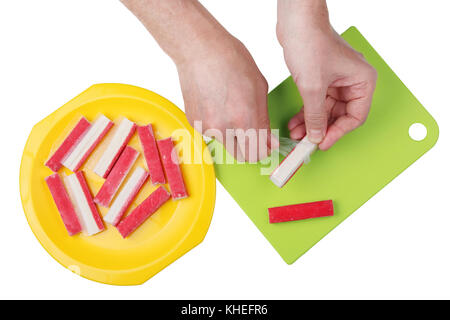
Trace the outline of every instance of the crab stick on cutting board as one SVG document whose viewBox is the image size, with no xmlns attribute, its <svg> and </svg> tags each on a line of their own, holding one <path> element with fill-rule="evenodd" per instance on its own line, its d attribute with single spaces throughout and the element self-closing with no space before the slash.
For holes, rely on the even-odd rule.
<svg viewBox="0 0 450 320">
<path fill-rule="evenodd" d="M 68 135 L 51 157 L 46 161 L 45 165 L 51 169 L 52 171 L 56 172 L 62 167 L 62 163 L 61 163 L 68 153 L 78 144 L 81 139 L 91 126 L 90 122 L 84 117 L 82 117 Z"/>
<path fill-rule="evenodd" d="M 150 179 L 153 185 L 165 184 L 166 182 L 161 161 L 158 150 L 157 145 L 152 126 L 150 123 L 146 126 L 141 126 L 137 129 L 139 137 L 148 169 L 149 173 Z"/>
<path fill-rule="evenodd" d="M 105 181 L 95 197 L 93 201 L 104 207 L 108 207 L 119 188 L 135 162 L 140 153 L 130 146 L 126 146 L 113 168 Z"/>
<path fill-rule="evenodd" d="M 301 140 L 272 173 L 270 176 L 271 181 L 280 188 L 284 186 L 302 165 L 308 162 L 311 155 L 317 148 L 317 144 L 310 142 L 308 138 L 306 137 Z"/>
<path fill-rule="evenodd" d="M 64 177 L 64 181 L 70 198 L 77 214 L 78 219 L 81 225 L 83 233 L 84 233 L 90 236 L 98 233 L 104 229 L 104 226 L 96 206 L 93 201 L 92 196 L 82 171 L 79 171 L 75 173 Z"/>
<path fill-rule="evenodd" d="M 170 193 L 162 186 L 160 186 L 152 193 L 139 205 L 125 218 L 116 226 L 123 238 L 127 237 L 134 231 L 148 218 L 155 212 L 170 198 Z"/>
<path fill-rule="evenodd" d="M 86 133 L 81 140 L 62 162 L 64 166 L 74 172 L 78 170 L 84 162 L 103 138 L 113 125 L 112 121 L 103 115 L 100 115 L 98 119 L 94 122 Z"/>
<path fill-rule="evenodd" d="M 131 121 L 126 118 L 123 118 L 120 123 L 118 127 L 106 149 L 101 157 L 97 163 L 93 171 L 99 176 L 106 179 L 115 164 L 121 153 L 133 135 L 137 127 L 135 123 Z"/>
<path fill-rule="evenodd" d="M 321 201 L 299 204 L 291 205 L 269 208 L 269 223 L 275 223 L 291 221 L 313 218 L 331 216 L 334 214 L 333 204 L 332 200 L 324 200 L 326 201 Z"/>
<path fill-rule="evenodd" d="M 119 223 L 123 215 L 131 204 L 147 178 L 149 174 L 141 167 L 137 167 L 134 171 L 117 196 L 113 202 L 107 214 L 104 218 L 104 221 L 115 226 Z"/>
<path fill-rule="evenodd" d="M 188 197 L 188 194 L 184 182 L 177 155 L 171 138 L 170 137 L 165 139 L 158 141 L 158 146 L 161 156 L 162 163 L 166 174 L 171 193 L 174 200 L 182 199 Z"/>
<path fill-rule="evenodd" d="M 58 173 L 49 176 L 45 179 L 54 201 L 69 235 L 71 236 L 81 232 L 82 228 L 77 216 L 77 214 L 68 194 L 63 182 L 61 178 Z"/>
</svg>

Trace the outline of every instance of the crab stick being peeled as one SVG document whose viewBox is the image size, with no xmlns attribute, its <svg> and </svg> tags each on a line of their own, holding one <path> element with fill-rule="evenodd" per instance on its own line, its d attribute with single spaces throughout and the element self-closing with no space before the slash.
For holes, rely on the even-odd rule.
<svg viewBox="0 0 450 320">
<path fill-rule="evenodd" d="M 280 188 L 284 186 L 300 167 L 304 164 L 308 162 L 311 155 L 317 149 L 317 145 L 309 141 L 307 137 L 301 140 L 272 173 L 270 176 L 271 181 Z"/>
</svg>

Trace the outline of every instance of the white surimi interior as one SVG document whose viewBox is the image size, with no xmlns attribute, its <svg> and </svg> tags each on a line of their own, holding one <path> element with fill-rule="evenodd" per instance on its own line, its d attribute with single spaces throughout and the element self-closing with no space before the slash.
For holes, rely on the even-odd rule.
<svg viewBox="0 0 450 320">
<path fill-rule="evenodd" d="M 120 192 L 117 196 L 110 208 L 107 214 L 104 218 L 104 221 L 113 225 L 120 212 L 123 206 L 124 206 L 130 195 L 144 176 L 146 175 L 146 171 L 141 167 L 137 167 L 132 174 Z"/>
<path fill-rule="evenodd" d="M 126 118 L 124 118 L 120 123 L 113 137 L 105 151 L 98 162 L 95 168 L 94 167 L 94 172 L 101 177 L 103 177 L 107 171 L 111 163 L 114 159 L 117 154 L 124 143 L 134 125 L 134 123 Z"/>
<path fill-rule="evenodd" d="M 70 153 L 62 162 L 65 167 L 73 171 L 78 164 L 90 148 L 95 142 L 98 138 L 101 133 L 103 132 L 110 122 L 108 118 L 101 114 L 99 117 L 93 124 L 88 131 L 81 140 Z"/>
<path fill-rule="evenodd" d="M 82 227 L 82 232 L 90 236 L 95 234 L 101 231 L 96 222 L 94 218 L 90 207 L 78 179 L 77 180 L 76 174 L 72 174 L 64 177 L 64 181 L 70 198 L 73 204 L 79 221 Z"/>
<path fill-rule="evenodd" d="M 293 150 L 282 162 L 273 172 L 270 177 L 271 181 L 280 188 L 284 186 L 284 185 L 300 166 L 301 165 L 308 162 L 311 155 L 317 148 L 317 144 L 310 142 L 306 136 L 305 138 L 300 141 Z"/>
</svg>

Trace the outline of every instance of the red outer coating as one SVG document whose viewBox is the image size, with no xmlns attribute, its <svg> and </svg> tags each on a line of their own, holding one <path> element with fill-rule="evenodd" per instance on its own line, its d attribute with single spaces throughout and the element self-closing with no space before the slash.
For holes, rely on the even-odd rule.
<svg viewBox="0 0 450 320">
<path fill-rule="evenodd" d="M 277 207 L 269 208 L 269 222 L 274 223 L 290 221 L 307 219 L 312 218 L 329 216 L 333 216 L 334 212 L 332 200 L 326 200 L 322 201 L 299 204 Z"/>
<path fill-rule="evenodd" d="M 83 191 L 83 193 L 88 203 L 93 217 L 97 225 L 100 230 L 104 230 L 104 225 L 96 206 L 95 205 L 92 198 L 92 195 L 88 186 L 83 171 L 79 171 L 75 173 L 78 180 Z"/>
<path fill-rule="evenodd" d="M 82 117 L 68 135 L 59 147 L 47 161 L 45 165 L 51 169 L 52 171 L 57 172 L 62 166 L 61 162 L 64 158 L 76 145 L 81 139 L 91 126 L 90 122 L 86 118 Z"/>
<path fill-rule="evenodd" d="M 162 185 L 151 194 L 138 206 L 124 219 L 118 224 L 117 228 L 123 238 L 125 238 L 138 228 L 142 223 L 162 206 L 170 197 L 169 193 Z"/>
<path fill-rule="evenodd" d="M 79 163 L 78 163 L 74 169 L 74 172 L 78 170 L 89 156 L 96 147 L 108 132 L 112 127 L 115 124 L 111 121 L 110 121 L 106 128 L 101 133 L 83 156 Z"/>
<path fill-rule="evenodd" d="M 153 131 L 152 125 L 148 124 L 147 126 L 141 126 L 137 129 L 139 137 L 143 150 L 144 156 L 146 160 L 147 165 L 151 181 L 153 185 L 161 184 L 165 184 L 166 182 L 161 161 L 158 150 L 157 145 Z"/>
<path fill-rule="evenodd" d="M 134 199 L 140 190 L 144 183 L 148 177 L 148 172 L 145 173 L 145 174 L 138 183 L 135 187 L 135 189 L 129 195 L 126 202 L 122 208 L 121 208 L 120 212 L 117 217 L 113 224 L 114 226 L 118 225 L 122 217 L 131 204 Z"/>
<path fill-rule="evenodd" d="M 137 126 L 135 123 L 130 130 L 130 131 L 120 148 L 118 150 L 112 161 L 108 167 L 108 168 L 103 176 L 103 178 L 107 178 L 115 165 L 122 152 L 127 145 L 130 140 L 134 134 L 136 130 Z"/>
<path fill-rule="evenodd" d="M 130 146 L 126 146 L 110 173 L 95 197 L 94 202 L 104 207 L 108 207 L 119 188 L 135 162 L 139 154 L 140 153 Z"/>
<path fill-rule="evenodd" d="M 161 158 L 170 188 L 171 193 L 174 200 L 185 198 L 188 196 L 185 186 L 182 174 L 178 163 L 178 159 L 175 151 L 173 143 L 171 138 L 166 138 L 158 141 L 158 146 L 161 156 Z"/>
<path fill-rule="evenodd" d="M 75 210 L 63 183 L 63 182 L 58 173 L 54 173 L 45 179 L 61 217 L 69 235 L 71 236 L 81 232 L 82 229 Z"/>
</svg>

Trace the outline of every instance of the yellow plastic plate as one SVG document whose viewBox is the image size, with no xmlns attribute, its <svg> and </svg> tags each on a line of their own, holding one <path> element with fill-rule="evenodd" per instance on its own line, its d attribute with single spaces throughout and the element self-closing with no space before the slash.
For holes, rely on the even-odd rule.
<svg viewBox="0 0 450 320">
<path fill-rule="evenodd" d="M 168 100 L 148 90 L 123 84 L 99 84 L 91 87 L 33 127 L 23 153 L 20 172 L 20 190 L 23 207 L 30 227 L 41 244 L 59 263 L 85 278 L 108 284 L 121 285 L 136 285 L 144 282 L 201 242 L 204 238 L 209 227 L 214 207 L 215 197 L 215 174 L 208 149 L 200 136 L 189 124 L 184 113 Z M 153 123 L 157 139 L 173 136 L 180 156 L 182 170 L 189 196 L 189 198 L 166 203 L 127 239 L 123 239 L 114 227 L 105 224 L 106 230 L 94 236 L 77 235 L 72 237 L 68 236 L 44 179 L 53 172 L 43 165 L 51 152 L 74 123 L 83 115 L 89 120 L 93 120 L 101 113 L 116 122 L 125 117 L 139 124 Z M 85 172 L 91 190 L 95 195 L 103 181 L 91 171 L 95 151 L 82 168 Z M 138 195 L 128 213 L 156 188 L 147 182 Z M 128 144 L 142 152 L 137 135 Z M 145 161 L 141 153 L 136 164 L 146 168 Z M 109 134 L 97 149 L 101 150 L 107 142 Z M 108 209 L 99 207 L 100 212 L 104 216 Z M 59 173 L 70 173 L 68 169 L 62 168 Z"/>
</svg>

